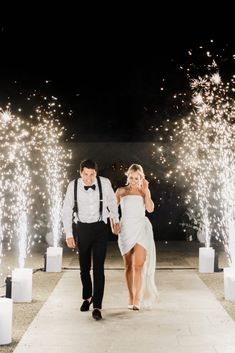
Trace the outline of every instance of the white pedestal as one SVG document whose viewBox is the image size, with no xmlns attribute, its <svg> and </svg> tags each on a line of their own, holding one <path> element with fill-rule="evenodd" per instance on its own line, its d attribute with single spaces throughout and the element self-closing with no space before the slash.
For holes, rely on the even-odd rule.
<svg viewBox="0 0 235 353">
<path fill-rule="evenodd" d="M 13 303 L 12 299 L 8 298 L 0 298 L 0 345 L 4 345 L 8 344 L 12 342 L 12 317 L 13 307 Z"/>
<path fill-rule="evenodd" d="M 31 302 L 32 300 L 32 269 L 26 268 L 16 268 L 16 269 L 12 271 L 12 298 L 14 302 Z"/>
<path fill-rule="evenodd" d="M 225 300 L 235 301 L 235 268 L 231 267 L 226 267 L 228 268 L 224 268 L 224 296 Z"/>
<path fill-rule="evenodd" d="M 199 249 L 199 272 L 204 273 L 213 273 L 214 271 L 215 252 L 215 250 L 211 247 L 202 247 L 200 248 Z"/>
<path fill-rule="evenodd" d="M 49 247 L 47 248 L 46 261 L 46 272 L 61 272 L 62 264 L 62 256 L 63 248 L 61 247 Z"/>
</svg>

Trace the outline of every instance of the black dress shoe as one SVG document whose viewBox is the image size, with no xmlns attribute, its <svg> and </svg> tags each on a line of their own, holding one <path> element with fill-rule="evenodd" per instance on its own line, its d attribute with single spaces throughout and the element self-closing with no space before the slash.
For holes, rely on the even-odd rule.
<svg viewBox="0 0 235 353">
<path fill-rule="evenodd" d="M 96 320 L 101 320 L 102 318 L 101 311 L 98 309 L 94 309 L 92 312 L 92 317 Z"/>
<path fill-rule="evenodd" d="M 80 308 L 80 311 L 85 312 L 85 311 L 89 311 L 89 308 L 92 302 L 93 302 L 93 298 L 92 297 L 90 301 L 88 300 L 84 300 L 83 303 Z"/>
</svg>

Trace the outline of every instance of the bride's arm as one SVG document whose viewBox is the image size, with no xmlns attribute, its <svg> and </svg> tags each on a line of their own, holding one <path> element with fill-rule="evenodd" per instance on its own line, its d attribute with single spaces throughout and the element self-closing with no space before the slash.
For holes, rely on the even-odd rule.
<svg viewBox="0 0 235 353">
<path fill-rule="evenodd" d="M 149 184 L 147 180 L 145 178 L 142 183 L 142 189 L 144 193 L 144 197 L 145 207 L 148 212 L 151 213 L 154 211 L 154 204 L 151 198 L 151 194 L 150 191 L 148 187 Z"/>
<path fill-rule="evenodd" d="M 120 228 L 119 224 L 117 225 L 112 217 L 110 217 L 110 221 L 111 229 L 113 234 L 118 235 L 119 231 L 120 233 Z M 119 205 L 120 201 L 120 189 L 117 189 L 115 195 L 116 193 L 117 205 Z"/>
<path fill-rule="evenodd" d="M 119 205 L 120 204 L 121 194 L 120 196 L 121 192 L 119 187 L 118 190 L 117 188 L 115 195 L 116 193 L 117 204 Z"/>
</svg>

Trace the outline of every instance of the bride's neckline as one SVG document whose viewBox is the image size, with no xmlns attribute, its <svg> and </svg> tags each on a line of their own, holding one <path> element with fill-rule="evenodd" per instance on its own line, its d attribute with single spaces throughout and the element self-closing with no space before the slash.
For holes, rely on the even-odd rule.
<svg viewBox="0 0 235 353">
<path fill-rule="evenodd" d="M 121 198 L 123 198 L 129 196 L 135 196 L 143 198 L 143 196 L 142 195 L 128 194 L 126 195 L 121 196 Z"/>
</svg>

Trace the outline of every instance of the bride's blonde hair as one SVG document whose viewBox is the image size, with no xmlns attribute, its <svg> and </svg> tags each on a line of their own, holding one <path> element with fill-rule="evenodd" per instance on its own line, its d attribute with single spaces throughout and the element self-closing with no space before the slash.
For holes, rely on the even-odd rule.
<svg viewBox="0 0 235 353">
<path fill-rule="evenodd" d="M 125 174 L 127 177 L 127 184 L 129 181 L 129 175 L 134 172 L 138 172 L 139 176 L 140 174 L 141 179 L 144 179 L 145 177 L 145 176 L 142 166 L 138 164 L 132 164 L 128 169 L 126 173 Z"/>
</svg>

